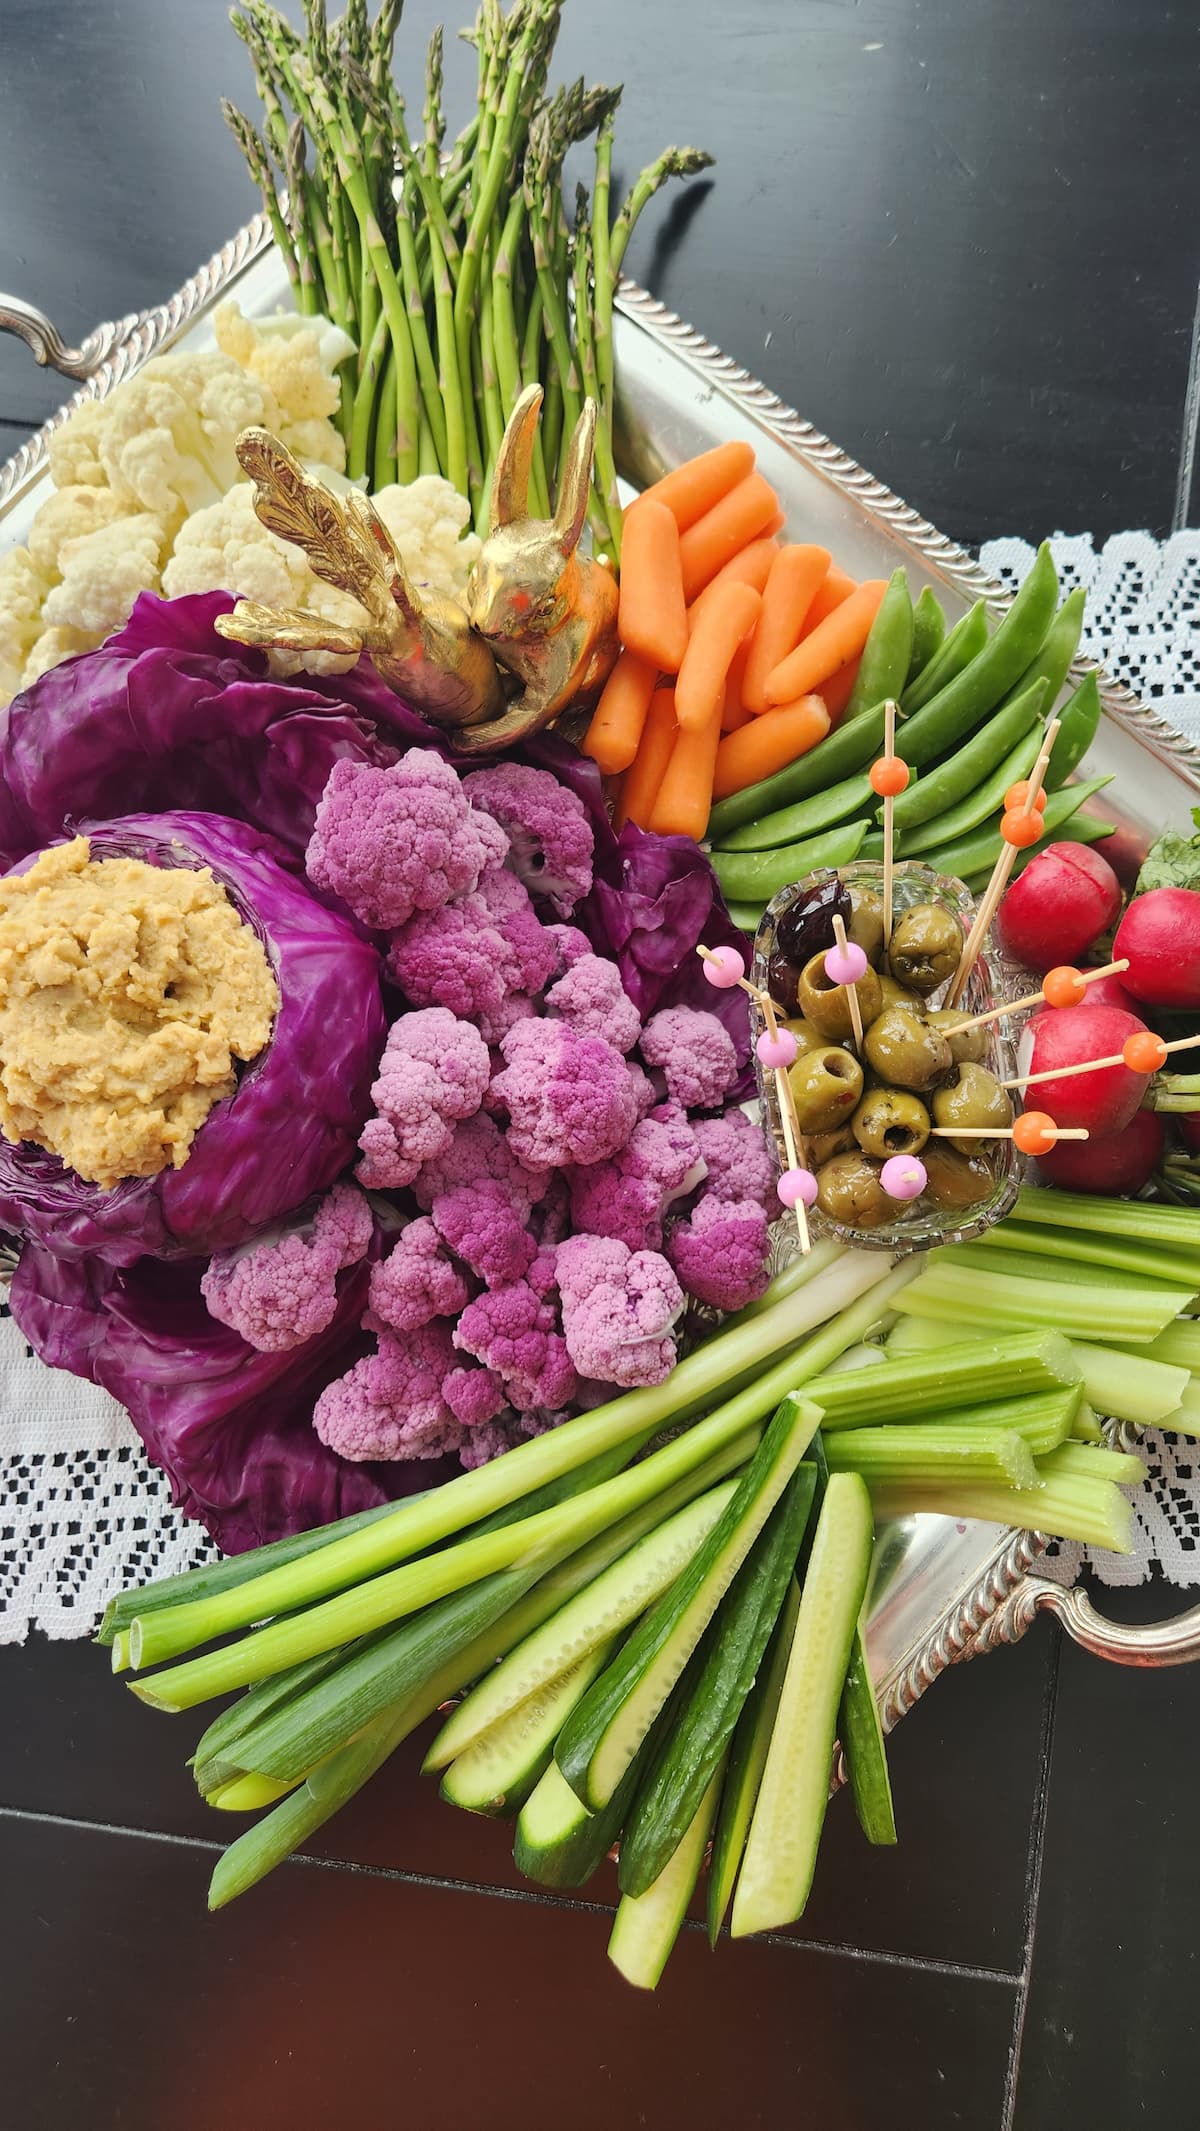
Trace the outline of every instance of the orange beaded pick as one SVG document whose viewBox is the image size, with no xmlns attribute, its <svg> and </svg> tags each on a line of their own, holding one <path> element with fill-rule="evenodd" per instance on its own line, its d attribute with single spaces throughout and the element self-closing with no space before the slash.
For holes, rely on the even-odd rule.
<svg viewBox="0 0 1200 2131">
<path fill-rule="evenodd" d="M 1028 1111 L 1019 1116 L 1014 1123 L 1012 1137 L 1020 1152 L 1035 1158 L 1049 1151 L 1056 1143 L 1059 1136 L 1059 1129 L 1053 1119 L 1046 1113 L 1035 1111 Z"/>
<path fill-rule="evenodd" d="M 1103 1057 L 1049 1069 L 1000 1082 L 1002 1088 L 1026 1088 L 1031 1085 L 1071 1078 L 1103 1069 L 1121 1067 L 1148 1076 L 1156 1072 L 1172 1053 L 1200 1045 L 1200 1036 L 1185 1037 L 1166 1042 L 1151 1031 L 1139 1031 L 1127 1039 L 1120 1052 Z"/>
<path fill-rule="evenodd" d="M 869 780 L 873 790 L 879 797 L 892 798 L 906 790 L 911 778 L 909 767 L 897 756 L 880 758 L 872 764 L 869 774 Z"/>
<path fill-rule="evenodd" d="M 1000 834 L 1005 843 L 1019 850 L 1031 848 L 1045 832 L 1043 817 L 1034 805 L 1027 813 L 1015 807 L 1005 811 L 1000 824 Z"/>
<path fill-rule="evenodd" d="M 893 921 L 894 815 L 894 798 L 906 789 L 910 779 L 909 767 L 895 754 L 895 729 L 898 707 L 892 698 L 885 703 L 884 728 L 884 755 L 873 764 L 869 774 L 872 789 L 883 798 L 883 859 L 882 868 L 883 944 L 885 953 L 890 945 Z"/>
<path fill-rule="evenodd" d="M 1027 797 L 1021 808 L 1007 810 L 1001 822 L 1002 849 L 980 902 L 945 1001 L 946 1006 L 957 1006 L 980 953 L 1015 864 L 1018 850 L 1033 845 L 1044 832 L 1044 823 L 1033 802 L 1041 784 L 1062 721 L 1054 717 L 1045 729 L 1041 748 L 1030 779 Z"/>
<path fill-rule="evenodd" d="M 1122 1048 L 1122 1057 L 1125 1064 L 1130 1070 L 1141 1073 L 1154 1073 L 1165 1063 L 1168 1056 L 1168 1045 L 1161 1037 L 1149 1031 L 1139 1031 L 1128 1038 Z"/>
<path fill-rule="evenodd" d="M 1009 788 L 1005 795 L 1004 805 L 1006 810 L 1025 810 L 1030 801 L 1030 780 L 1020 780 Z M 1031 802 L 1033 809 L 1040 813 L 1045 809 L 1047 797 L 1044 787 L 1039 786 Z"/>
<path fill-rule="evenodd" d="M 1047 972 L 1041 987 L 1043 1000 L 1049 1005 L 1056 1008 L 1064 1008 L 1081 1003 L 1086 997 L 1086 984 L 1081 972 L 1072 966 L 1060 965 Z"/>
</svg>

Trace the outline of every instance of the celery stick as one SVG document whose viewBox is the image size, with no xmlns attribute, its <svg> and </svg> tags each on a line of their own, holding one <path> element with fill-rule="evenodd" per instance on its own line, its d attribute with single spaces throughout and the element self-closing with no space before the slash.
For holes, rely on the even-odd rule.
<svg viewBox="0 0 1200 2131">
<path fill-rule="evenodd" d="M 1200 1373 L 1200 1323 L 1182 1320 L 1170 1326 L 1141 1352 L 1154 1361 Z"/>
<path fill-rule="evenodd" d="M 1135 1455 L 1082 1443 L 1065 1443 L 1037 1461 L 1038 1478 L 1047 1482 L 1063 1476 L 1093 1477 L 1113 1481 L 1122 1486 L 1139 1486 L 1147 1478 L 1147 1466 Z"/>
<path fill-rule="evenodd" d="M 886 1339 L 886 1351 L 889 1356 L 907 1356 L 951 1347 L 982 1343 L 967 1327 L 938 1319 L 900 1316 Z"/>
<path fill-rule="evenodd" d="M 1072 1339 L 1072 1348 L 1082 1372 L 1084 1396 L 1099 1413 L 1140 1426 L 1164 1425 L 1185 1394 L 1189 1380 L 1186 1371 L 1157 1360 L 1146 1359 L 1142 1350 L 1134 1352 Z"/>
<path fill-rule="evenodd" d="M 892 1349 L 884 1371 L 862 1370 L 824 1376 L 809 1383 L 809 1394 L 822 1408 L 822 1429 L 827 1437 L 836 1429 L 927 1417 L 939 1411 L 954 1411 L 965 1402 L 973 1405 L 1043 1389 L 1059 1390 L 1079 1381 L 1079 1371 L 1066 1340 L 1051 1330 L 996 1341 L 976 1342 L 951 1352 L 896 1358 Z"/>
<path fill-rule="evenodd" d="M 981 1237 L 970 1243 L 946 1247 L 946 1251 L 930 1253 L 932 1259 L 942 1263 L 944 1256 L 955 1265 L 988 1273 L 997 1272 L 1021 1278 L 1093 1287 L 1097 1284 L 1097 1267 L 1060 1253 L 1051 1255 L 1036 1248 L 1018 1249 L 1014 1239 L 1008 1239 L 1003 1247 L 990 1244 L 988 1237 Z M 1162 1277 L 1151 1273 L 1122 1270 L 1119 1281 L 1124 1290 L 1160 1291 L 1164 1284 Z M 1057 1246 L 1059 1231 L 1024 1231 L 1027 1237 L 1053 1239 Z M 993 1234 L 999 1235 L 1012 1225 L 1005 1221 Z"/>
<path fill-rule="evenodd" d="M 156 1618 L 134 1615 L 144 1632 L 132 1634 L 134 1666 L 154 1663 L 224 1634 L 358 1585 L 620 1445 L 640 1447 L 663 1428 L 694 1416 L 731 1389 L 750 1383 L 764 1362 L 876 1289 L 887 1289 L 888 1280 L 911 1279 L 914 1268 L 903 1266 L 892 1274 L 887 1257 L 847 1251 L 811 1283 L 790 1294 L 747 1324 L 711 1339 L 682 1361 L 663 1385 L 629 1392 L 571 1420 L 419 1498 L 401 1504 L 371 1526 L 205 1600 L 163 1610 Z M 882 1300 L 866 1322 L 874 1322 Z"/>
<path fill-rule="evenodd" d="M 1174 1290 L 1161 1289 L 1146 1293 L 1123 1290 L 1117 1283 L 1092 1288 L 1049 1284 L 960 1268 L 944 1261 L 928 1264 L 918 1279 L 898 1295 L 893 1306 L 903 1314 L 1032 1329 L 1039 1326 L 1064 1332 L 1070 1337 L 1094 1338 L 1103 1333 L 1138 1344 L 1149 1341 L 1177 1316 L 1191 1296 Z"/>
<path fill-rule="evenodd" d="M 779 1359 L 737 1395 L 634 1468 L 564 1504 L 396 1568 L 303 1613 L 275 1621 L 253 1635 L 141 1681 L 130 1681 L 131 1690 L 152 1706 L 175 1710 L 248 1684 L 389 1623 L 537 1552 L 545 1565 L 581 1544 L 715 1453 L 856 1342 L 914 1276 L 911 1262 L 880 1273 L 877 1263 L 853 1266 L 850 1253 L 831 1270 L 833 1277 L 852 1273 L 858 1299 L 799 1347 Z M 143 1627 L 166 1655 L 183 1607 L 152 1615 Z M 580 1424 L 571 1422 L 505 1455 L 516 1459 Z M 285 1577 L 309 1568 L 306 1561 L 274 1574 Z M 502 1458 L 464 1478 L 475 1479 L 505 1462 Z M 786 1312 L 792 1300 L 812 1299 L 810 1290 L 780 1306 Z M 595 1435 L 584 1438 L 595 1455 Z M 460 1485 L 452 1480 L 440 1495 Z"/>
<path fill-rule="evenodd" d="M 1036 1253 L 1053 1264 L 1061 1258 L 1077 1263 L 1106 1266 L 1123 1273 L 1156 1279 L 1160 1284 L 1194 1289 L 1200 1285 L 1200 1219 L 1195 1222 L 1195 1239 L 1185 1245 L 1182 1238 L 1174 1250 L 1144 1240 L 1083 1232 L 1087 1208 L 1076 1199 L 1078 1229 L 1023 1223 L 1018 1214 L 990 1230 L 979 1241 L 979 1247 L 993 1253 L 1024 1251 Z"/>
<path fill-rule="evenodd" d="M 1020 1487 L 1034 1485 L 1036 1475 L 1032 1453 L 1015 1430 L 973 1426 L 960 1428 L 948 1420 L 926 1426 L 887 1425 L 837 1431 L 826 1438 L 826 1451 L 831 1471 L 857 1471 L 869 1482 L 951 1481 L 958 1474 Z"/>
<path fill-rule="evenodd" d="M 1016 1209 L 1017 1219 L 1053 1227 L 1084 1230 L 1091 1238 L 1101 1233 L 1143 1241 L 1194 1254 L 1200 1251 L 1200 1213 L 1186 1208 L 1168 1207 L 1143 1201 L 1114 1199 L 1088 1195 L 1085 1202 L 1077 1195 L 1022 1185 Z"/>
<path fill-rule="evenodd" d="M 1179 1406 L 1170 1413 L 1161 1423 L 1162 1427 L 1172 1433 L 1190 1436 L 1200 1436 L 1200 1385 L 1192 1381 Z"/>
<path fill-rule="evenodd" d="M 1033 1489 L 1013 1489 L 965 1480 L 957 1485 L 908 1484 L 883 1486 L 871 1492 L 876 1519 L 898 1519 L 914 1514 L 927 1513 L 1030 1530 L 1126 1554 L 1132 1551 L 1132 1513 L 1129 1501 L 1114 1482 L 1071 1475 L 1049 1481 Z"/>
<path fill-rule="evenodd" d="M 1099 1443 L 1103 1441 L 1103 1431 L 1093 1408 L 1085 1399 L 1081 1399 L 1076 1411 L 1070 1430 L 1071 1437 L 1081 1441 Z"/>
</svg>

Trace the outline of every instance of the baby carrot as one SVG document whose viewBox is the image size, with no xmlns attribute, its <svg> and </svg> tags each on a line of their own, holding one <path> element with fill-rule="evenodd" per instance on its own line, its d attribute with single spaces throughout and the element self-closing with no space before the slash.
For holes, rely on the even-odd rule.
<svg viewBox="0 0 1200 2131">
<path fill-rule="evenodd" d="M 886 590 L 885 580 L 868 580 L 861 584 L 767 676 L 764 692 L 769 705 L 785 704 L 812 691 L 848 661 L 862 653 L 873 619 Z"/>
<path fill-rule="evenodd" d="M 652 498 L 672 511 L 681 532 L 688 529 L 754 469 L 754 454 L 751 445 L 743 442 L 727 442 L 682 464 L 643 492 L 643 499 Z"/>
<path fill-rule="evenodd" d="M 673 688 L 661 687 L 653 692 L 636 756 L 623 777 L 614 823 L 618 833 L 628 820 L 643 828 L 648 827 L 653 805 L 674 745 L 677 730 Z"/>
<path fill-rule="evenodd" d="M 581 744 L 581 751 L 595 762 L 605 776 L 627 769 L 637 754 L 658 673 L 658 665 L 628 649 L 619 654 Z"/>
<path fill-rule="evenodd" d="M 777 498 L 769 483 L 759 473 L 751 473 L 681 536 L 680 547 L 685 599 L 690 603 L 713 576 L 745 545 L 759 536 L 777 513 Z"/>
<path fill-rule="evenodd" d="M 764 527 L 764 535 L 773 536 L 778 534 L 786 528 L 786 513 L 779 507 L 772 520 Z"/>
<path fill-rule="evenodd" d="M 746 707 L 755 714 L 765 711 L 767 704 L 763 689 L 767 675 L 797 646 L 808 610 L 830 566 L 830 551 L 817 545 L 794 544 L 781 547 L 775 556 L 763 594 L 762 611 L 755 630 L 747 666 L 743 697 Z"/>
<path fill-rule="evenodd" d="M 749 634 L 737 648 L 726 677 L 721 723 L 722 732 L 735 730 L 748 721 L 751 714 L 743 705 L 744 677 L 753 639 Z"/>
<path fill-rule="evenodd" d="M 744 546 L 709 582 L 688 608 L 689 625 L 693 626 L 706 605 L 716 594 L 719 587 L 731 581 L 748 584 L 761 593 L 764 589 L 779 548 L 773 539 L 759 538 Z"/>
<path fill-rule="evenodd" d="M 801 635 L 809 634 L 855 591 L 857 582 L 836 564 L 831 564 L 826 576 L 814 597 L 809 608 Z"/>
<path fill-rule="evenodd" d="M 719 698 L 704 722 L 689 728 L 680 727 L 651 812 L 649 826 L 656 834 L 683 834 L 698 841 L 704 836 L 712 803 L 714 773 L 721 737 L 721 702 Z"/>
<path fill-rule="evenodd" d="M 829 712 L 832 724 L 836 726 L 845 710 L 858 675 L 860 660 L 856 658 L 849 661 L 821 685 L 819 693 Z"/>
<path fill-rule="evenodd" d="M 676 684 L 676 718 L 682 732 L 705 728 L 715 714 L 719 722 L 728 671 L 740 644 L 754 627 L 762 606 L 761 596 L 749 586 L 730 582 L 707 605 L 693 627 Z"/>
<path fill-rule="evenodd" d="M 819 696 L 810 695 L 768 711 L 722 739 L 718 748 L 713 784 L 713 798 L 723 798 L 785 768 L 817 744 L 829 730 L 830 716 Z"/>
<path fill-rule="evenodd" d="M 618 629 L 623 647 L 652 663 L 656 671 L 677 673 L 688 644 L 688 623 L 682 584 L 679 531 L 674 517 L 665 504 L 645 496 L 626 513 L 622 545 Z"/>
</svg>

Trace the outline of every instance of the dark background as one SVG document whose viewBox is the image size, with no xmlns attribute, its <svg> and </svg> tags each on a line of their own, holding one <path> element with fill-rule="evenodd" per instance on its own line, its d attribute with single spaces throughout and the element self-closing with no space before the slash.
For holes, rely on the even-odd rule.
<svg viewBox="0 0 1200 2131">
<path fill-rule="evenodd" d="M 718 1949 L 686 1932 L 655 1999 L 621 1986 L 603 1960 L 611 1885 L 559 1904 L 517 1885 L 503 1830 L 442 1807 L 409 1750 L 325 1832 L 320 1860 L 294 1864 L 222 1917 L 206 1919 L 203 1895 L 220 1826 L 195 1803 L 183 1764 L 194 1728 L 141 1710 L 84 1644 L 0 1651 L 0 2128 L 12 2131 L 307 2131 L 361 2123 L 595 2131 L 820 2123 L 828 2131 L 1170 2130 L 1196 2121 L 1197 1695 L 1192 1674 L 1115 1672 L 1038 1626 L 1020 1648 L 945 1678 L 892 1743 L 902 1842 L 896 1854 L 866 1852 L 844 1799 L 833 1806 L 814 1899 L 801 1927 L 776 1942 Z M 557 72 L 626 81 L 618 155 L 626 179 L 668 140 L 701 142 L 718 156 L 713 181 L 652 207 L 630 252 L 629 270 L 957 539 L 1194 524 L 1200 21 L 1193 6 L 1086 0 L 571 0 Z M 249 70 L 217 0 L 0 0 L 0 284 L 46 308 L 66 335 L 167 296 L 257 205 L 216 107 L 220 92 L 251 104 Z M 19 346 L 0 341 L 0 456 L 46 417 L 64 393 Z M 399 45 L 415 78 L 439 0 L 410 0 Z M 1179 1598 L 1153 1590 L 1106 1602 L 1148 1618 Z"/>
</svg>

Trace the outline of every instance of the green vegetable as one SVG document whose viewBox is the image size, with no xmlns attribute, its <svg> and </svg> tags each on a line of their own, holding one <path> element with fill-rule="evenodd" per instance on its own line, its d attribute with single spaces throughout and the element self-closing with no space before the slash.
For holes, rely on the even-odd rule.
<svg viewBox="0 0 1200 2131">
<path fill-rule="evenodd" d="M 1074 1365 L 1080 1370 L 1084 1399 L 1101 1411 L 1142 1426 L 1160 1425 L 1174 1411 L 1188 1379 L 1183 1368 L 1167 1364 L 1158 1350 L 1178 1327 L 1169 1327 L 1166 1332 L 1132 1352 L 1073 1339 L 1068 1342 Z M 952 1320 L 904 1318 L 889 1333 L 887 1344 L 888 1355 L 905 1357 L 930 1350 L 952 1348 L 967 1356 L 974 1344 L 965 1325 Z M 1041 1278 L 1047 1278 L 1050 1261 L 1042 1261 Z M 1079 1412 L 1073 1424 L 1078 1431 Z M 981 1269 L 990 1272 L 991 1263 Z"/>
<path fill-rule="evenodd" d="M 801 1596 L 794 1575 L 789 1584 L 763 1665 L 738 1722 L 727 1761 L 711 1855 L 707 1899 L 707 1922 L 710 1945 L 715 1945 L 734 1890 L 765 1765 L 789 1657 Z"/>
<path fill-rule="evenodd" d="M 1196 1263 L 1195 1255 L 1200 1245 L 1200 1221 L 1193 1212 L 1152 1203 L 1089 1195 L 1082 1203 L 1078 1196 L 1049 1188 L 1022 1185 L 1015 1212 L 1020 1221 L 1054 1229 L 1079 1230 L 1081 1213 L 1087 1237 L 1094 1239 L 1099 1235 L 1124 1238 L 1136 1243 L 1175 1249 Z M 1131 1258 L 1127 1269 L 1137 1270 L 1137 1258 Z M 1069 1242 L 1058 1246 L 1073 1255 Z"/>
<path fill-rule="evenodd" d="M 988 877 L 1004 846 L 997 827 L 981 830 L 954 843 L 941 844 L 923 853 L 923 862 L 946 875 L 969 881 L 976 876 Z M 1059 835 L 1070 818 L 1090 798 L 1112 781 L 1111 776 L 1103 776 L 1082 785 L 1073 785 L 1049 796 L 1043 817 L 1046 838 Z M 1097 834 L 1107 833 L 1103 827 Z"/>
<path fill-rule="evenodd" d="M 642 1767 L 640 1756 L 606 1808 L 594 1815 L 588 1812 L 551 1760 L 519 1814 L 514 1842 L 514 1860 L 522 1875 L 550 1887 L 579 1887 L 592 1877 L 618 1837 Z"/>
<path fill-rule="evenodd" d="M 945 613 L 931 587 L 925 586 L 913 607 L 912 645 L 909 666 L 903 687 L 909 688 L 940 649 L 946 634 L 946 622 Z"/>
<path fill-rule="evenodd" d="M 1024 671 L 1041 644 L 1055 607 L 1057 577 L 1049 547 L 1043 543 L 1025 580 L 999 624 L 975 658 L 933 695 L 902 729 L 901 744 L 905 760 L 922 766 L 955 745 L 977 727 Z"/>
<path fill-rule="evenodd" d="M 714 1773 L 723 1762 L 735 1726 L 760 1667 L 792 1575 L 813 1500 L 816 1475 L 814 1466 L 802 1463 L 750 1551 L 686 1679 L 684 1698 L 653 1768 L 638 1793 L 623 1834 L 618 1879 L 622 1892 L 639 1896 L 656 1879 L 679 1844 Z"/>
<path fill-rule="evenodd" d="M 988 638 L 987 609 L 980 600 L 954 626 L 916 680 L 906 686 L 900 706 L 907 717 L 921 708 L 978 656 L 985 646 Z"/>
<path fill-rule="evenodd" d="M 609 1958 L 627 1981 L 641 1988 L 655 1989 L 682 1924 L 703 1863 L 704 1854 L 717 1809 L 721 1779 L 719 1770 L 713 1777 L 687 1831 L 657 1880 L 640 1897 L 622 1896 L 608 1945 Z"/>
<path fill-rule="evenodd" d="M 1147 1347 L 1139 1350 L 1139 1359 L 1143 1358 L 1200 1373 L 1200 1322 L 1193 1320 L 1182 1320 L 1170 1326 Z"/>
<path fill-rule="evenodd" d="M 873 1495 L 875 1514 L 882 1519 L 928 1513 L 997 1523 L 1041 1532 L 1119 1553 L 1131 1552 L 1132 1514 L 1130 1503 L 1113 1481 L 1070 1476 L 1041 1481 L 1037 1487 L 1023 1490 L 970 1481 L 946 1485 L 923 1483 L 881 1486 Z"/>
<path fill-rule="evenodd" d="M 1014 686 L 1006 700 L 1012 700 L 1043 678 L 1047 684 L 1047 711 L 1052 710 L 1065 683 L 1079 643 L 1087 594 L 1082 586 L 1069 593 L 1051 622 L 1039 651 Z"/>
<path fill-rule="evenodd" d="M 1166 830 L 1151 847 L 1139 872 L 1134 893 L 1139 895 L 1164 887 L 1180 887 L 1193 891 L 1200 891 L 1200 806 L 1191 812 L 1198 834 L 1189 838 L 1174 830 Z"/>
<path fill-rule="evenodd" d="M 827 1484 L 802 1589 L 799 1611 L 778 1709 L 733 1903 L 732 1930 L 734 1937 L 785 1926 L 801 1915 L 810 1889 L 827 1802 L 836 1721 L 866 1587 L 872 1552 L 872 1509 L 865 1484 L 857 1474 L 834 1473 Z"/>
<path fill-rule="evenodd" d="M 567 1716 L 611 1656 L 614 1646 L 611 1641 L 590 1651 L 569 1670 L 550 1681 L 488 1731 L 449 1766 L 440 1785 L 443 1798 L 465 1810 L 490 1816 L 516 1814 L 552 1759 L 554 1743 Z"/>
<path fill-rule="evenodd" d="M 1197 1256 L 1200 1232 L 1187 1244 L 1181 1235 L 1173 1249 L 1164 1242 L 1126 1241 L 1116 1234 L 1085 1232 L 1091 1199 L 1073 1201 L 1074 1219 L 1082 1225 L 1069 1228 L 1057 1222 L 1039 1224 L 1036 1212 L 1030 1218 L 1031 1199 L 1026 1195 L 1019 1199 L 1015 1215 L 980 1237 L 978 1246 L 1002 1255 L 1015 1251 L 1040 1251 L 1058 1267 L 1065 1259 L 1079 1265 L 1108 1266 L 1124 1274 L 1157 1281 L 1163 1286 L 1186 1286 L 1192 1279 L 1200 1283 L 1200 1261 Z"/>
<path fill-rule="evenodd" d="M 846 1771 L 860 1825 L 868 1842 L 875 1846 L 896 1844 L 897 1833 L 881 1716 L 869 1668 L 866 1645 L 867 1603 L 865 1599 L 852 1643 L 839 1714 L 839 1730 Z"/>
<path fill-rule="evenodd" d="M 878 1418 L 891 1423 L 978 1406 L 985 1397 L 991 1403 L 1046 1390 L 1056 1392 L 1079 1384 L 1080 1371 L 1067 1340 L 1054 1330 L 1022 1332 L 1015 1336 L 984 1342 L 965 1328 L 960 1337 L 971 1344 L 947 1352 L 921 1353 L 895 1358 L 890 1340 L 886 1379 L 864 1370 L 822 1376 L 810 1382 L 808 1393 L 822 1409 L 822 1434 L 828 1448 L 835 1430 L 865 1426 Z M 964 1315 L 964 1328 L 973 1322 Z"/>
<path fill-rule="evenodd" d="M 732 922 L 753 939 L 765 908 L 765 904 L 730 901 L 726 904 Z"/>
<path fill-rule="evenodd" d="M 850 816 L 863 817 L 874 809 L 875 797 L 868 774 L 860 773 L 790 806 L 777 808 L 727 833 L 721 848 L 728 851 L 759 850 L 796 842 Z"/>
<path fill-rule="evenodd" d="M 1096 674 L 1090 671 L 1059 713 L 1060 725 L 1043 780 L 1044 787 L 1049 794 L 1058 791 L 1087 753 L 1095 738 L 1101 716 L 1102 708 Z"/>
<path fill-rule="evenodd" d="M 971 1424 L 961 1428 L 947 1417 L 927 1425 L 883 1424 L 831 1433 L 825 1446 L 831 1472 L 859 1472 L 870 1484 L 928 1479 L 949 1480 L 959 1472 L 1016 1486 L 1031 1486 L 1036 1478 L 1032 1454 L 1020 1435 L 1011 1428 Z"/>
<path fill-rule="evenodd" d="M 910 784 L 894 801 L 893 825 L 901 836 L 910 828 L 935 819 L 965 797 L 993 772 L 996 764 L 1038 719 L 1049 685 L 1041 679 L 996 713 L 959 751 L 933 769 L 918 782 Z M 904 736 L 904 747 L 909 749 L 915 724 Z"/>
<path fill-rule="evenodd" d="M 1043 727 L 1039 723 L 1022 735 L 1012 749 L 984 779 L 959 803 L 906 833 L 903 845 L 904 857 L 914 857 L 963 838 L 983 821 L 1003 813 L 1005 795 L 1013 783 L 1028 776 L 1036 761 L 1043 738 Z"/>
<path fill-rule="evenodd" d="M 866 710 L 889 699 L 898 700 L 907 678 L 913 647 L 914 613 L 905 570 L 901 567 L 892 574 L 868 635 L 852 691 L 842 720 L 849 724 Z"/>
<path fill-rule="evenodd" d="M 715 848 L 709 856 L 725 897 L 735 900 L 770 900 L 779 890 L 825 867 L 838 868 L 852 863 L 859 853 L 867 832 L 867 822 L 861 821 L 831 830 L 810 840 L 775 850 L 731 853 Z"/>
<path fill-rule="evenodd" d="M 798 1396 L 785 1396 L 733 1498 L 676 1583 L 632 1632 L 619 1654 L 569 1718 L 555 1748 L 555 1758 L 566 1779 L 593 1811 L 607 1802 L 683 1672 L 715 1612 L 800 1461 L 819 1421 L 819 1409 Z"/>
<path fill-rule="evenodd" d="M 712 845 L 721 845 L 727 832 L 815 793 L 821 793 L 870 763 L 883 749 L 885 706 L 881 703 L 861 715 L 851 726 L 843 722 L 814 748 L 781 771 L 718 802 L 710 813 L 707 838 Z"/>
<path fill-rule="evenodd" d="M 945 1318 L 964 1323 L 984 1317 L 991 1323 L 1028 1329 L 1039 1325 L 1085 1339 L 1103 1338 L 1106 1327 L 1111 1337 L 1138 1344 L 1149 1341 L 1183 1310 L 1192 1297 L 1186 1290 L 1123 1291 L 1112 1286 L 1053 1285 L 996 1274 L 986 1275 L 954 1265 L 952 1250 L 932 1251 L 921 1275 L 897 1298 L 894 1306 L 904 1314 Z"/>
<path fill-rule="evenodd" d="M 1049 1482 L 1064 1476 L 1092 1476 L 1126 1486 L 1140 1485 L 1147 1477 L 1147 1468 L 1141 1459 L 1133 1455 L 1083 1443 L 1063 1443 L 1038 1461 L 1038 1475 L 1044 1481 Z"/>
</svg>

